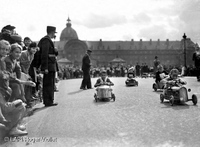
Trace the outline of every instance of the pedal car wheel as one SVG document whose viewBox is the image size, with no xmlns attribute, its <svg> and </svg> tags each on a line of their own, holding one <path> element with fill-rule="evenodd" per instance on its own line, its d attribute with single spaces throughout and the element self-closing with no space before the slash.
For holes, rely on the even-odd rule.
<svg viewBox="0 0 200 147">
<path fill-rule="evenodd" d="M 97 94 L 94 94 L 95 101 L 97 102 Z"/>
<path fill-rule="evenodd" d="M 157 91 L 157 87 L 155 83 L 154 82 L 153 87 L 154 91 Z"/>
<path fill-rule="evenodd" d="M 194 93 L 192 96 L 192 101 L 194 105 L 196 105 L 198 100 L 197 101 L 197 97 Z"/>
<path fill-rule="evenodd" d="M 112 96 L 113 101 L 115 101 L 115 95 L 113 93 Z"/>
<path fill-rule="evenodd" d="M 160 94 L 160 100 L 162 104 L 164 101 L 164 95 L 162 94 Z"/>
<path fill-rule="evenodd" d="M 174 97 L 172 95 L 170 98 L 170 103 L 172 107 L 174 103 Z"/>
</svg>

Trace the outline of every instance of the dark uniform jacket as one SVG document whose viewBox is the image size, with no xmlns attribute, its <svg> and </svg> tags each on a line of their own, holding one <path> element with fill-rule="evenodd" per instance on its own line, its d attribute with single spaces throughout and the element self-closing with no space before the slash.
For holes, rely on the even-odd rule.
<svg viewBox="0 0 200 147">
<path fill-rule="evenodd" d="M 193 55 L 192 60 L 194 61 L 195 67 L 200 67 L 200 54 L 196 52 L 194 52 Z"/>
<path fill-rule="evenodd" d="M 82 70 L 84 71 L 88 71 L 89 70 L 91 66 L 90 59 L 88 54 L 85 54 L 82 60 Z"/>
<path fill-rule="evenodd" d="M 40 47 L 41 61 L 41 71 L 45 71 L 47 69 L 48 71 L 55 72 L 57 71 L 57 64 L 56 57 L 58 54 L 58 53 L 55 49 L 54 45 L 50 37 L 48 36 L 44 36 L 46 37 L 43 37 L 40 41 L 38 46 Z"/>
</svg>

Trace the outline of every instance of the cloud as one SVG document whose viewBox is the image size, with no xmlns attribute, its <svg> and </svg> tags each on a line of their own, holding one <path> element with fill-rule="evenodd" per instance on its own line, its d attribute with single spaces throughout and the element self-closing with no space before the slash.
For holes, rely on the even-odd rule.
<svg viewBox="0 0 200 147">
<path fill-rule="evenodd" d="M 151 23 L 151 17 L 149 16 L 145 13 L 140 13 L 138 14 L 133 16 L 133 20 L 132 18 L 131 22 L 142 25 L 142 24 L 146 25 L 150 23 Z"/>
<path fill-rule="evenodd" d="M 195 42 L 200 42 L 200 18 L 199 20 L 200 14 L 200 2 L 199 0 L 195 0 L 191 2 L 186 0 L 184 0 L 181 6 L 180 11 L 181 11 L 179 16 L 180 20 L 184 23 L 183 31 L 188 34 L 185 34 Z"/>
<path fill-rule="evenodd" d="M 162 25 L 155 25 L 141 29 L 138 35 L 140 38 L 149 40 L 150 39 L 156 39 L 156 40 L 158 39 L 165 40 L 167 36 L 167 32 L 166 27 L 165 27 Z"/>
<path fill-rule="evenodd" d="M 30 25 L 27 27 L 27 31 L 33 32 L 37 30 L 36 29 L 34 25 Z"/>
<path fill-rule="evenodd" d="M 89 17 L 87 17 L 81 22 L 76 21 L 77 24 L 85 26 L 85 27 L 94 29 L 95 28 L 102 28 L 111 27 L 111 26 L 123 24 L 127 22 L 126 17 L 122 15 L 115 15 L 117 14 L 108 15 L 110 14 L 106 15 L 90 14 Z"/>
</svg>

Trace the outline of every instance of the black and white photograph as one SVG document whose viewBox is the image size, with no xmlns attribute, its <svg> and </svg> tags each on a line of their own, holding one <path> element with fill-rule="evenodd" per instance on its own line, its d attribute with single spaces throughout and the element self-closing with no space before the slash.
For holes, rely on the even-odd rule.
<svg viewBox="0 0 200 147">
<path fill-rule="evenodd" d="M 200 110 L 199 106 L 200 94 L 200 0 L 0 0 L 0 132 L 0 147 L 7 147 L 200 147 Z"/>
</svg>

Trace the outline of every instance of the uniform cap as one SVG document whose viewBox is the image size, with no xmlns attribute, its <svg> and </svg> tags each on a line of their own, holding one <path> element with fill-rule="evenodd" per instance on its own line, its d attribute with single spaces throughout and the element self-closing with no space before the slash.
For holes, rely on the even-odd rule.
<svg viewBox="0 0 200 147">
<path fill-rule="evenodd" d="M 47 26 L 47 32 L 51 32 L 58 33 L 56 31 L 56 27 L 52 26 Z"/>
<path fill-rule="evenodd" d="M 14 41 L 18 42 L 22 42 L 22 37 L 19 35 L 11 35 L 11 37 Z"/>
</svg>

